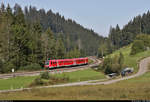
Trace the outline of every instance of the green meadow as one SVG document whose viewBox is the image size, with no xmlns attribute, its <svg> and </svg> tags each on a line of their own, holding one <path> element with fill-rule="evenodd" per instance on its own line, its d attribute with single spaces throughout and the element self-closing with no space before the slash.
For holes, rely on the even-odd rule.
<svg viewBox="0 0 150 102">
<path fill-rule="evenodd" d="M 68 82 L 66 83 L 73 82 L 84 81 L 91 80 L 100 79 L 104 79 L 105 77 L 105 75 L 103 73 L 94 71 L 93 69 L 89 68 L 88 69 L 75 71 L 73 72 L 65 72 L 63 73 L 50 75 L 50 76 L 59 77 L 63 77 L 65 76 L 69 78 Z M 23 88 L 28 87 L 28 86 L 34 79 L 38 77 L 39 76 L 26 76 L 22 77 L 18 77 L 6 79 L 0 79 L 0 90 L 12 89 Z"/>
</svg>

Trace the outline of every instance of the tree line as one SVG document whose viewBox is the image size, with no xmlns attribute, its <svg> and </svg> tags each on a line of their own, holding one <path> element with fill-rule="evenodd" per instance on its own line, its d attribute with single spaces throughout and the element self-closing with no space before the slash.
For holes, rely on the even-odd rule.
<svg viewBox="0 0 150 102">
<path fill-rule="evenodd" d="M 125 25 L 124 26 L 121 30 L 119 26 L 117 23 L 116 27 L 112 27 L 112 26 L 110 27 L 109 36 L 104 39 L 106 40 L 102 40 L 103 44 L 100 43 L 99 45 L 98 52 L 98 56 L 101 57 L 102 57 L 113 52 L 114 51 L 124 46 L 128 45 L 136 40 L 136 36 L 143 34 L 150 35 L 150 13 L 148 10 L 148 12 L 141 15 L 139 15 L 135 17 L 131 20 Z M 137 41 L 134 43 L 139 43 L 141 41 Z M 144 47 L 143 44 L 142 46 Z M 134 44 L 136 45 L 138 44 Z"/>
<path fill-rule="evenodd" d="M 127 45 L 131 43 L 135 40 L 136 36 L 140 34 L 148 34 L 149 36 L 150 32 L 150 12 L 148 11 L 149 12 L 142 14 L 144 15 L 139 15 L 135 17 L 131 20 L 121 29 L 120 28 L 118 24 L 117 23 L 116 27 L 110 27 L 109 37 L 108 37 L 113 45 L 114 45 L 114 49 L 117 49 Z"/>
<path fill-rule="evenodd" d="M 25 7 L 24 10 L 25 20 L 30 24 L 31 24 L 38 21 L 40 22 L 42 29 L 42 31 L 44 31 L 50 27 L 53 32 L 55 37 L 58 37 L 61 33 L 62 35 L 62 39 L 64 43 L 64 47 L 66 48 L 66 51 L 70 51 L 74 49 L 75 46 L 80 50 L 81 54 L 81 55 L 86 56 L 96 55 L 98 54 L 98 50 L 99 44 L 103 43 L 100 41 L 104 40 L 104 37 L 100 36 L 91 29 L 84 28 L 83 26 L 79 24 L 75 21 L 69 18 L 67 19 L 66 20 L 64 16 L 62 16 L 57 12 L 55 13 L 51 11 L 53 10 L 44 11 L 46 10 L 42 9 L 37 10 L 36 7 L 28 6 L 30 7 Z"/>
<path fill-rule="evenodd" d="M 33 70 L 39 69 L 43 66 L 45 61 L 48 59 L 60 59 L 64 58 L 81 57 L 81 52 L 77 46 L 74 46 L 73 49 L 69 50 L 65 47 L 65 43 L 63 34 L 57 34 L 57 37 L 55 34 L 51 29 L 51 27 L 49 27 L 44 30 L 39 20 L 35 20 L 37 21 L 31 23 L 27 21 L 24 12 L 21 7 L 17 4 L 14 7 L 14 9 L 10 8 L 9 3 L 6 8 L 4 4 L 2 4 L 0 10 L 0 73 L 10 72 L 13 67 L 16 70 L 25 69 L 29 69 L 30 66 Z"/>
</svg>

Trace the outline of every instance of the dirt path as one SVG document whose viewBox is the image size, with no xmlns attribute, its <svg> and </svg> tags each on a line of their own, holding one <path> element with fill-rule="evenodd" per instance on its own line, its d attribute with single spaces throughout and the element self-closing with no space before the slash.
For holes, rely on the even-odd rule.
<svg viewBox="0 0 150 102">
<path fill-rule="evenodd" d="M 139 66 L 139 70 L 136 74 L 122 78 L 118 79 L 111 80 L 105 81 L 101 79 L 102 80 L 92 80 L 80 82 L 77 82 L 65 84 L 55 85 L 48 86 L 36 87 L 38 88 L 42 88 L 57 87 L 63 87 L 71 86 L 75 86 L 79 85 L 77 86 L 82 85 L 96 85 L 105 84 L 103 85 L 108 84 L 109 84 L 117 82 L 123 80 L 131 79 L 132 78 L 137 77 L 144 74 L 148 69 L 147 70 L 148 66 L 148 65 L 150 61 L 150 57 L 148 57 L 140 61 Z M 8 90 L 0 91 L 1 92 L 5 92 L 16 91 L 20 91 L 24 89 L 16 89 L 14 90 Z M 96 82 L 94 81 L 104 81 L 102 82 Z M 26 89 L 33 89 L 31 88 L 23 88 Z M 90 83 L 93 82 L 94 82 L 96 83 Z"/>
</svg>

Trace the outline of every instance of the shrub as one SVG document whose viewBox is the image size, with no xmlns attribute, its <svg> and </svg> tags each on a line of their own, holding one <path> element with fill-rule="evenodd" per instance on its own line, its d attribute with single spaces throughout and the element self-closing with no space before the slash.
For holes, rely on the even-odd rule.
<svg viewBox="0 0 150 102">
<path fill-rule="evenodd" d="M 13 67 L 16 71 L 16 68 L 12 62 L 7 62 L 9 63 L 4 63 L 3 66 L 3 73 L 11 72 L 11 71 Z"/>
<path fill-rule="evenodd" d="M 119 64 L 117 63 L 113 64 L 112 63 L 111 71 L 118 74 L 121 72 L 121 68 Z"/>
<path fill-rule="evenodd" d="M 31 64 L 20 68 L 22 70 L 38 70 L 43 68 L 39 65 L 40 64 L 35 63 Z"/>
<path fill-rule="evenodd" d="M 49 72 L 47 71 L 42 73 L 41 73 L 40 77 L 43 79 L 49 79 L 50 77 Z"/>
<path fill-rule="evenodd" d="M 106 74 L 115 73 L 119 74 L 121 71 L 121 70 L 124 66 L 124 57 L 122 53 L 121 52 L 119 56 L 115 56 L 111 58 L 112 57 L 106 57 L 102 63 L 103 64 L 99 65 L 99 70 L 105 71 L 103 72 Z"/>
<path fill-rule="evenodd" d="M 131 50 L 131 51 L 130 55 L 134 55 L 145 50 L 144 42 L 141 40 L 135 40 L 133 43 Z"/>
<path fill-rule="evenodd" d="M 35 79 L 34 82 L 35 85 L 43 85 L 44 83 L 41 78 L 40 79 L 39 77 Z"/>
<path fill-rule="evenodd" d="M 126 94 L 122 94 L 121 93 L 120 98 L 127 98 L 127 95 Z"/>
<path fill-rule="evenodd" d="M 62 78 L 64 81 L 68 81 L 69 80 L 69 76 L 68 76 L 65 74 L 64 73 Z"/>
<path fill-rule="evenodd" d="M 140 34 L 136 36 L 136 40 L 142 40 L 144 44 L 144 46 L 149 47 L 150 47 L 150 35 L 144 34 Z"/>
</svg>

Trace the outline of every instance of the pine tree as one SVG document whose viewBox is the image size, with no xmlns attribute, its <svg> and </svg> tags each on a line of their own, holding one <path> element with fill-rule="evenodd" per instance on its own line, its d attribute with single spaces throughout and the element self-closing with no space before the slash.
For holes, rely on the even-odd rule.
<svg viewBox="0 0 150 102">
<path fill-rule="evenodd" d="M 62 38 L 63 37 L 59 36 L 56 43 L 56 55 L 58 59 L 63 59 L 65 56 L 65 49 L 64 44 L 62 40 Z"/>
<path fill-rule="evenodd" d="M 16 69 L 19 69 L 19 67 L 27 65 L 27 54 L 28 46 L 27 48 L 28 39 L 28 35 L 26 31 L 27 31 L 26 28 L 26 26 L 23 12 L 20 6 L 16 4 L 15 7 L 14 16 L 13 23 L 11 28 L 11 32 L 13 35 L 12 47 L 13 46 L 11 53 L 11 56 L 12 58 L 10 62 L 12 62 Z"/>
<path fill-rule="evenodd" d="M 44 58 L 43 59 L 44 61 L 48 59 L 54 59 L 56 55 L 56 53 L 55 49 L 56 51 L 55 44 L 56 43 L 54 38 L 53 33 L 49 27 L 43 35 L 42 33 L 42 45 Z"/>
<path fill-rule="evenodd" d="M 75 49 L 70 50 L 72 51 L 67 52 L 66 57 L 67 58 L 80 58 L 81 57 L 81 53 L 79 49 L 75 47 L 73 48 Z"/>
<path fill-rule="evenodd" d="M 118 59 L 118 63 L 120 68 L 118 69 L 121 70 L 122 69 L 124 65 L 123 66 L 124 62 L 124 57 L 122 53 L 120 52 L 119 58 Z"/>
<path fill-rule="evenodd" d="M 11 29 L 13 22 L 13 17 L 14 17 L 12 13 L 12 9 L 10 8 L 9 3 L 5 11 L 5 12 L 1 12 L 1 16 L 0 20 L 1 18 L 0 29 L 0 39 L 1 37 L 0 41 L 1 49 L 0 55 L 1 54 L 0 56 L 2 60 L 4 66 L 4 70 L 2 71 L 6 72 L 11 70 L 9 69 L 14 67 L 13 66 L 9 67 L 11 62 L 12 56 L 11 58 L 12 54 L 12 53 L 13 44 L 12 46 L 13 41 L 12 43 L 13 38 L 12 31 L 11 33 Z M 4 11 L 4 5 L 2 8 L 3 10 Z"/>
<path fill-rule="evenodd" d="M 39 22 L 37 22 L 33 24 L 31 33 L 30 38 L 29 47 L 31 50 L 30 59 L 31 63 L 35 63 L 42 64 L 42 58 L 43 60 L 42 56 L 43 58 L 42 53 L 42 48 L 41 50 L 42 46 L 41 38 L 42 30 L 41 26 Z"/>
</svg>

